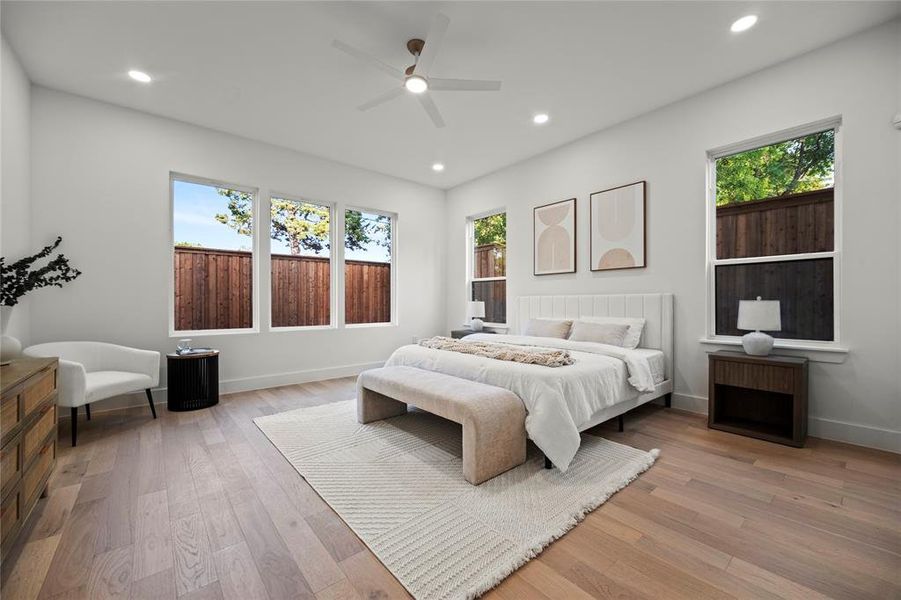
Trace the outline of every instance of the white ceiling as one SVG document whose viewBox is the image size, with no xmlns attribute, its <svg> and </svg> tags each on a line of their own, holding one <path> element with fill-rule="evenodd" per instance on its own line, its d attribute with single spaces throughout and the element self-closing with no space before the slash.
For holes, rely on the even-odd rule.
<svg viewBox="0 0 901 600">
<path fill-rule="evenodd" d="M 611 125 L 891 19 L 901 13 L 899 2 L 358 2 L 218 2 L 2 2 L 2 29 L 34 83 L 295 149 L 446 189 Z M 433 15 L 440 10 L 451 18 L 450 30 L 430 74 L 437 77 L 503 79 L 503 90 L 495 93 L 434 92 L 448 127 L 435 129 L 417 102 L 407 95 L 363 114 L 354 107 L 396 85 L 387 75 L 364 66 L 329 45 L 335 37 L 401 68 L 411 63 L 404 42 L 425 35 Z M 744 34 L 730 34 L 729 25 L 738 17 L 752 12 L 761 16 L 757 26 Z M 125 75 L 132 68 L 145 70 L 155 78 L 151 85 L 136 84 Z M 541 128 L 530 123 L 536 111 L 548 111 L 552 120 Z M 435 160 L 447 164 L 441 175 L 429 168 Z"/>
</svg>

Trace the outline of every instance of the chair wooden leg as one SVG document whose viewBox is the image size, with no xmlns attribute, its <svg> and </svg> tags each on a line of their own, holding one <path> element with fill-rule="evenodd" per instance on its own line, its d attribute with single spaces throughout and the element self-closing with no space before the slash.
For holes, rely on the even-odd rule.
<svg viewBox="0 0 901 600">
<path fill-rule="evenodd" d="M 624 429 L 624 420 L 623 415 L 619 415 L 618 418 L 618 431 L 623 433 Z"/>
<path fill-rule="evenodd" d="M 77 407 L 71 407 L 70 411 L 71 419 L 71 439 L 72 447 L 75 447 L 77 443 Z"/>
<path fill-rule="evenodd" d="M 155 420 L 157 417 L 153 399 L 151 391 L 149 388 L 145 389 L 145 390 L 148 400 L 153 417 Z"/>
<path fill-rule="evenodd" d="M 91 419 L 90 405 L 86 404 L 85 407 L 86 414 L 86 418 L 89 422 Z"/>
</svg>

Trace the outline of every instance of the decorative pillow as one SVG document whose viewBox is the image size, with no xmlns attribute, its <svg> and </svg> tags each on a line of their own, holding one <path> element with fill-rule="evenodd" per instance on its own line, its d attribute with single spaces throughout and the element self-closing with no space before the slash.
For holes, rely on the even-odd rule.
<svg viewBox="0 0 901 600">
<path fill-rule="evenodd" d="M 606 344 L 623 347 L 625 338 L 629 330 L 629 326 L 624 324 L 604 323 L 596 323 L 577 320 L 573 322 L 571 331 L 568 340 L 575 341 L 592 342 Z"/>
<path fill-rule="evenodd" d="M 579 320 L 592 323 L 616 324 L 628 326 L 628 331 L 623 342 L 622 346 L 627 349 L 634 349 L 638 347 L 645 324 L 645 318 L 617 317 L 593 317 L 585 316 L 579 318 Z"/>
<path fill-rule="evenodd" d="M 524 330 L 523 335 L 529 336 L 548 337 L 566 339 L 570 331 L 572 324 L 571 320 L 533 319 L 530 319 L 527 323 Z"/>
</svg>

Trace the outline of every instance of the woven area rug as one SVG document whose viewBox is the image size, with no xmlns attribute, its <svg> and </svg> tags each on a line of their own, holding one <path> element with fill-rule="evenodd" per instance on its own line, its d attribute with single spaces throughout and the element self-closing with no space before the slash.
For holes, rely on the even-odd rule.
<svg viewBox="0 0 901 600">
<path fill-rule="evenodd" d="M 525 464 L 476 487 L 469 484 L 462 477 L 460 425 L 417 410 L 399 417 L 363 425 L 356 423 L 354 400 L 255 418 L 256 424 L 304 478 L 341 517 L 415 598 L 423 600 L 475 598 L 493 587 L 577 523 L 654 463 L 658 451 L 646 452 L 590 435 L 583 435 L 582 446 L 567 472 L 543 469 L 543 457 L 534 450 Z"/>
</svg>

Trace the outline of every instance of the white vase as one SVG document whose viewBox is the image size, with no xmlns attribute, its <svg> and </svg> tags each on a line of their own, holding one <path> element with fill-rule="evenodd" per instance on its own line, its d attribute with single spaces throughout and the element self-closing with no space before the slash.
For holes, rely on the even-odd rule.
<svg viewBox="0 0 901 600">
<path fill-rule="evenodd" d="M 14 306 L 10 306 L 2 305 L 0 308 L 0 332 L 6 332 L 8 327 L 11 316 Z"/>
</svg>

